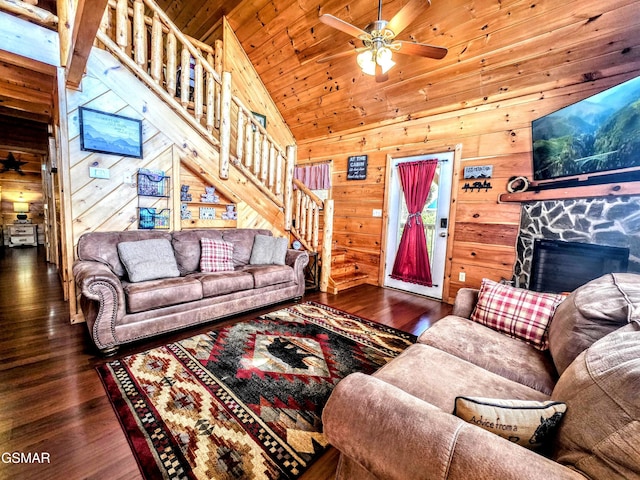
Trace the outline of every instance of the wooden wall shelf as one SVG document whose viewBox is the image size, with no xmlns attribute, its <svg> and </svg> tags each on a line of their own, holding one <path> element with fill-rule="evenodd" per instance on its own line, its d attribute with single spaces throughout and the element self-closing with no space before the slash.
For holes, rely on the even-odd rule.
<svg viewBox="0 0 640 480">
<path fill-rule="evenodd" d="M 537 189 L 534 187 L 527 191 L 515 193 L 506 193 L 500 194 L 498 199 L 499 203 L 516 202 L 524 203 L 537 201 L 582 198 L 632 195 L 636 195 L 640 194 L 640 181 L 622 182 L 607 184 L 548 189 Z"/>
</svg>

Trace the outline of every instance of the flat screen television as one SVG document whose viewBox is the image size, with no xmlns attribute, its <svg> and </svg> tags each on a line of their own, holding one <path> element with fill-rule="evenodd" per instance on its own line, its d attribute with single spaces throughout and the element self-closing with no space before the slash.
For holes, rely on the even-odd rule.
<svg viewBox="0 0 640 480">
<path fill-rule="evenodd" d="M 640 77 L 637 77 L 540 118 L 532 121 L 533 159 L 533 180 L 541 184 L 560 179 L 571 179 L 582 182 L 606 174 L 617 173 L 615 181 L 640 179 Z M 628 172 L 639 171 L 631 176 Z"/>
</svg>

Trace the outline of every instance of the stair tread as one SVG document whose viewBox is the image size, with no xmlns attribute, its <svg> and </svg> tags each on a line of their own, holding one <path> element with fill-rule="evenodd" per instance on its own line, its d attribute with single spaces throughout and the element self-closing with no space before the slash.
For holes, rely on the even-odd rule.
<svg viewBox="0 0 640 480">
<path fill-rule="evenodd" d="M 368 275 L 364 273 L 354 272 L 341 273 L 343 274 L 332 275 L 333 280 L 336 284 L 347 283 L 352 281 L 364 279 L 368 278 Z"/>
</svg>

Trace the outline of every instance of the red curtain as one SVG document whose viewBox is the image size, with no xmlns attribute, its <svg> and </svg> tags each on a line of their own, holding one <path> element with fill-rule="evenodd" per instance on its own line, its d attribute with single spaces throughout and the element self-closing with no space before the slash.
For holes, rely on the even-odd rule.
<svg viewBox="0 0 640 480">
<path fill-rule="evenodd" d="M 438 164 L 437 160 L 420 161 L 403 163 L 397 165 L 401 184 L 409 214 L 404 228 L 394 264 L 391 277 L 406 282 L 432 287 L 432 280 L 425 233 L 421 213 L 425 205 Z"/>
</svg>

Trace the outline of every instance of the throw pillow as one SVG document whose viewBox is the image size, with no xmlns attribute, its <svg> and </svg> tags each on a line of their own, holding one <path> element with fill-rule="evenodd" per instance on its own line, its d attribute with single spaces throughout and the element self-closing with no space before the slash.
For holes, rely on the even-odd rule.
<svg viewBox="0 0 640 480">
<path fill-rule="evenodd" d="M 566 410 L 566 404 L 562 402 L 547 401 L 543 402 L 524 400 L 505 400 L 475 397 L 464 397 L 460 396 L 455 398 L 455 406 L 453 414 L 469 423 L 473 424 L 527 448 L 537 449 L 550 442 L 555 431 Z"/>
<path fill-rule="evenodd" d="M 170 242 L 166 239 L 148 239 L 144 240 L 117 243 L 117 248 L 120 259 L 126 270 L 130 282 L 138 282 L 163 278 L 176 277 L 180 276 L 173 250 Z"/>
<path fill-rule="evenodd" d="M 222 240 L 214 240 L 206 238 L 201 238 L 201 249 L 200 270 L 203 272 L 215 272 L 234 271 L 233 259 L 233 244 Z"/>
<path fill-rule="evenodd" d="M 565 297 L 559 294 L 539 293 L 498 283 L 485 278 L 482 282 L 478 297 L 478 301 L 471 315 L 472 320 L 516 338 L 523 340 L 540 350 L 548 350 L 548 338 L 547 329 L 557 307 Z"/>
<path fill-rule="evenodd" d="M 252 265 L 263 265 L 267 264 L 284 265 L 288 246 L 287 239 L 282 237 L 274 237 L 266 235 L 257 234 L 254 238 L 254 242 L 249 263 Z"/>
</svg>

